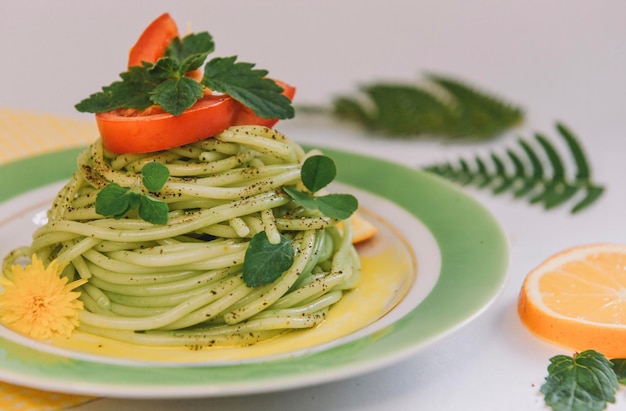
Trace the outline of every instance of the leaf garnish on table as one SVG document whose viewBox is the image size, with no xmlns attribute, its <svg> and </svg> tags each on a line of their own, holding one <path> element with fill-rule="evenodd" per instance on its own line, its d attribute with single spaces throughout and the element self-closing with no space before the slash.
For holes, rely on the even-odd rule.
<svg viewBox="0 0 626 411">
<path fill-rule="evenodd" d="M 615 403 L 618 386 L 618 379 L 613 368 L 614 364 L 602 354 L 592 350 L 588 350 L 580 353 L 576 353 L 572 356 L 558 355 L 551 358 L 546 381 L 541 387 L 541 391 L 544 396 L 545 403 L 555 411 L 600 411 L 605 409 L 608 403 Z"/>
<path fill-rule="evenodd" d="M 357 93 L 342 95 L 334 99 L 331 107 L 325 110 L 321 107 L 303 106 L 301 112 L 330 111 L 336 118 L 356 123 L 371 131 L 397 137 L 414 137 L 421 136 L 480 140 L 492 138 L 523 122 L 523 112 L 521 108 L 466 83 L 452 78 L 438 75 L 428 75 L 424 84 L 379 82 L 363 85 Z"/>
<path fill-rule="evenodd" d="M 517 141 L 518 145 L 517 149 L 507 148 L 505 154 L 492 152 L 486 157 L 477 155 L 472 160 L 460 159 L 455 162 L 444 162 L 424 167 L 428 171 L 463 185 L 471 185 L 485 189 L 490 189 L 495 195 L 506 192 L 512 193 L 514 198 L 524 198 L 531 204 L 542 204 L 545 209 L 553 209 L 566 203 L 580 193 L 582 193 L 572 207 L 571 212 L 576 213 L 588 207 L 599 199 L 605 190 L 603 186 L 593 182 L 590 166 L 584 151 L 577 138 L 565 125 L 558 123 L 556 129 L 566 145 L 569 156 L 565 157 L 547 137 L 540 133 L 534 134 L 534 142 L 521 138 Z M 576 169 L 572 174 L 568 174 L 566 167 L 567 157 Z"/>
</svg>

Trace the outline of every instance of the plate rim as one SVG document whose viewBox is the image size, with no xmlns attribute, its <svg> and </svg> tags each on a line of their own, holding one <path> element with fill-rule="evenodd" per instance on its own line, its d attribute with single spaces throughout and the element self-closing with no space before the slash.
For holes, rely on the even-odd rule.
<svg viewBox="0 0 626 411">
<path fill-rule="evenodd" d="M 37 388 L 89 395 L 111 395 L 130 398 L 172 398 L 209 397 L 279 391 L 343 379 L 372 371 L 398 362 L 433 344 L 471 322 L 490 306 L 503 289 L 508 274 L 509 250 L 507 237 L 493 215 L 459 187 L 430 173 L 371 156 L 325 147 L 317 147 L 338 163 L 338 181 L 386 198 L 405 209 L 429 228 L 442 252 L 442 266 L 439 280 L 425 300 L 406 316 L 380 332 L 321 352 L 301 357 L 249 364 L 197 367 L 148 367 L 153 370 L 173 376 L 192 369 L 201 378 L 175 384 L 137 382 L 131 385 L 117 382 L 114 375 L 147 367 L 98 364 L 83 360 L 69 360 L 49 354 L 44 354 L 0 338 L 0 377 L 6 381 Z M 75 159 L 82 147 L 51 152 L 0 165 L 0 175 L 18 178 L 0 178 L 0 203 L 48 183 L 68 178 L 75 169 Z M 445 321 L 434 320 L 421 313 L 436 310 L 441 302 L 436 301 L 440 294 L 449 295 L 452 288 L 462 297 L 466 279 L 458 276 L 458 269 L 476 266 L 490 247 L 493 258 L 482 262 L 481 276 L 473 291 L 481 294 L 450 301 L 452 312 Z M 464 249 L 468 244 L 451 230 L 450 221 L 458 228 L 470 229 L 479 238 L 471 250 Z M 400 190 L 387 182 L 390 176 L 401 179 L 403 184 L 416 183 L 427 196 L 421 196 L 417 202 L 412 189 Z M 50 362 L 47 367 L 37 367 L 26 359 L 34 355 Z M 96 368 L 106 375 L 99 380 L 84 379 Z M 411 322 L 418 319 L 431 328 L 420 337 L 420 327 Z M 210 382 L 206 373 L 216 373 L 228 378 Z M 460 208 L 474 217 L 464 220 L 454 213 Z M 52 378 L 47 374 L 52 369 L 63 370 L 62 376 L 56 375 Z M 231 375 L 235 369 L 247 375 L 240 378 Z M 268 369 L 274 373 L 269 379 L 254 376 L 266 375 Z"/>
</svg>

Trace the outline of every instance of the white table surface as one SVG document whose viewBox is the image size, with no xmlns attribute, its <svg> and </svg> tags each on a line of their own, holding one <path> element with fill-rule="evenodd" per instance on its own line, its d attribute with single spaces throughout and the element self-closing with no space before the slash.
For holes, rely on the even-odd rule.
<svg viewBox="0 0 626 411">
<path fill-rule="evenodd" d="M 523 106 L 528 119 L 523 127 L 501 138 L 482 145 L 445 145 L 415 140 L 393 142 L 364 135 L 331 122 L 300 119 L 280 123 L 279 129 L 294 139 L 379 156 L 414 167 L 485 150 L 497 150 L 512 145 L 518 135 L 531 138 L 534 131 L 541 131 L 557 139 L 553 124 L 562 120 L 578 134 L 589 155 L 596 181 L 607 185 L 607 192 L 595 206 L 573 217 L 566 207 L 547 212 L 537 206 L 471 189 L 467 191 L 487 208 L 501 224 L 510 242 L 509 280 L 495 302 L 482 315 L 457 332 L 402 363 L 339 382 L 276 393 L 228 398 L 157 400 L 100 399 L 77 408 L 82 411 L 111 410 L 273 410 L 277 409 L 320 410 L 545 410 L 540 392 L 550 356 L 572 352 L 534 337 L 520 324 L 514 307 L 524 276 L 548 256 L 571 246 L 596 242 L 626 243 L 626 161 L 626 1 L 403 1 L 245 1 L 235 2 L 199 1 L 35 1 L 0 3 L 0 106 L 83 117 L 72 109 L 75 103 L 115 79 L 126 63 L 126 52 L 146 24 L 168 10 L 183 30 L 189 21 L 193 31 L 210 31 L 217 44 L 216 56 L 236 55 L 269 70 L 271 74 L 297 86 L 297 103 L 327 103 L 335 94 L 354 90 L 358 84 L 380 79 L 411 81 L 430 71 L 462 78 Z M 626 389 L 621 389 L 615 409 L 626 407 Z"/>
</svg>

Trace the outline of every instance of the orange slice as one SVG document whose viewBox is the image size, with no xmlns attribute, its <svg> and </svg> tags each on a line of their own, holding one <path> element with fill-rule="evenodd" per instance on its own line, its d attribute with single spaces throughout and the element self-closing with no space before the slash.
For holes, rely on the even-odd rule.
<svg viewBox="0 0 626 411">
<path fill-rule="evenodd" d="M 378 229 L 369 221 L 365 218 L 357 211 L 352 214 L 349 219 L 352 224 L 352 229 L 353 233 L 352 238 L 352 243 L 355 244 L 367 240 L 371 238 L 377 233 Z M 342 226 L 341 222 L 337 225 L 340 230 Z"/>
<path fill-rule="evenodd" d="M 593 349 L 610 358 L 626 358 L 626 245 L 595 244 L 570 248 L 551 257 L 528 274 L 520 292 L 518 303 L 518 312 L 522 321 L 534 334 L 579 351 Z"/>
</svg>

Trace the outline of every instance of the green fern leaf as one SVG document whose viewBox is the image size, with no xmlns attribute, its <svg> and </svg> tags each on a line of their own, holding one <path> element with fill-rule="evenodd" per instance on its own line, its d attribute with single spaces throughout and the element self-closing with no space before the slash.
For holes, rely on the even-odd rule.
<svg viewBox="0 0 626 411">
<path fill-rule="evenodd" d="M 523 117 L 522 110 L 491 95 L 476 89 L 454 79 L 435 75 L 430 75 L 429 79 L 447 91 L 453 98 L 457 111 L 456 136 L 461 137 L 488 138 L 499 134 L 507 129 L 520 123 Z"/>
<path fill-rule="evenodd" d="M 545 209 L 556 208 L 568 202 L 582 192 L 582 196 L 572 207 L 570 211 L 576 213 L 588 207 L 597 201 L 604 192 L 605 188 L 592 182 L 590 167 L 584 152 L 577 139 L 571 131 L 562 124 L 558 123 L 556 127 L 559 134 L 565 141 L 570 157 L 570 163 L 565 160 L 563 155 L 547 137 L 539 133 L 534 134 L 534 144 L 521 138 L 516 142 L 520 145 L 517 150 L 508 148 L 505 156 L 492 152 L 486 160 L 479 156 L 474 157 L 475 167 L 470 167 L 467 160 L 461 159 L 455 164 L 448 162 L 425 167 L 424 169 L 450 180 L 466 185 L 473 182 L 478 188 L 489 188 L 494 195 L 510 191 L 514 198 L 524 198 L 531 204 L 542 204 Z M 575 169 L 570 177 L 565 164 L 574 164 Z"/>
<path fill-rule="evenodd" d="M 362 86 L 358 92 L 352 95 L 339 96 L 334 100 L 330 109 L 311 106 L 297 107 L 300 113 L 332 112 L 336 118 L 354 122 L 372 131 L 398 137 L 428 136 L 432 137 L 486 139 L 494 137 L 523 122 L 523 113 L 520 108 L 454 79 L 435 75 L 427 76 L 426 88 L 413 84 L 389 83 L 374 83 Z"/>
</svg>

